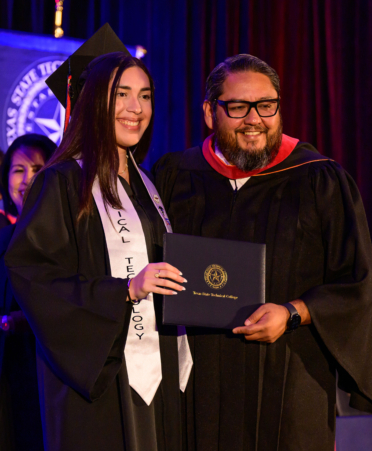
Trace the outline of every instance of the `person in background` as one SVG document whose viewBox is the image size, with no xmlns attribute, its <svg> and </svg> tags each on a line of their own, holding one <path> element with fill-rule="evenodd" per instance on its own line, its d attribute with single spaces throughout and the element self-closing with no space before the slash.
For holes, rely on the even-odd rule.
<svg viewBox="0 0 372 451">
<path fill-rule="evenodd" d="M 56 149 L 56 144 L 44 135 L 34 134 L 26 134 L 15 139 L 8 149 L 2 160 L 0 168 L 0 175 L 1 179 L 0 190 L 3 202 L 3 206 L 4 210 L 0 210 L 0 229 L 10 224 L 14 224 L 22 209 L 23 197 L 26 189 L 31 179 L 45 163 Z"/>
<path fill-rule="evenodd" d="M 1 191 L 3 198 L 5 211 L 0 213 L 0 369 L 0 451 L 39 451 L 43 449 L 43 444 L 36 371 L 35 346 L 35 339 L 21 310 L 14 298 L 6 276 L 4 265 L 4 255 L 14 230 L 17 218 L 22 212 L 24 194 L 32 178 L 47 162 L 56 148 L 55 144 L 45 136 L 36 134 L 29 134 L 17 138 L 11 145 L 4 157 L 0 168 L 2 184 Z"/>
</svg>

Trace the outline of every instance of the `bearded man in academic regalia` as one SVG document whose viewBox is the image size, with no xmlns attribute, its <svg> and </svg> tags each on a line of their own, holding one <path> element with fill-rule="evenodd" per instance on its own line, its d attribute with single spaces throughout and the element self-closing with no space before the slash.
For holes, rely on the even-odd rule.
<svg viewBox="0 0 372 451">
<path fill-rule="evenodd" d="M 351 394 L 351 406 L 371 412 L 372 386 L 372 252 L 369 232 L 361 199 L 355 183 L 339 164 L 319 154 L 313 146 L 283 134 L 280 107 L 280 85 L 277 73 L 264 62 L 250 55 L 237 55 L 226 60 L 214 69 L 207 80 L 204 113 L 206 124 L 213 132 L 200 147 L 164 155 L 155 168 L 157 185 L 176 233 L 266 244 L 266 301 L 243 324 L 232 331 L 196 328 L 188 328 L 194 365 L 185 400 L 186 441 L 189 450 L 214 451 L 275 451 L 333 451 L 335 436 L 336 370 L 339 374 L 339 384 Z"/>
</svg>

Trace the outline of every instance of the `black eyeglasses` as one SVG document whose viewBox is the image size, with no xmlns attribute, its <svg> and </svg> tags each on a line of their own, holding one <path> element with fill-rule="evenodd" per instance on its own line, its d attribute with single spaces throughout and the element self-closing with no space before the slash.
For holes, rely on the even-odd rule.
<svg viewBox="0 0 372 451">
<path fill-rule="evenodd" d="M 279 99 L 270 99 L 253 102 L 238 100 L 224 101 L 216 99 L 214 100 L 225 109 L 227 116 L 231 118 L 243 118 L 248 115 L 252 108 L 256 108 L 255 109 L 257 113 L 260 117 L 270 117 L 274 116 L 277 112 L 279 108 Z"/>
</svg>

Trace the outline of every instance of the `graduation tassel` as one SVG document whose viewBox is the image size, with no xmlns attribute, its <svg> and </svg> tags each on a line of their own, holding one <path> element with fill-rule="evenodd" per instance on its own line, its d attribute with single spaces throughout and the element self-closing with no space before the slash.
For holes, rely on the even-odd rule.
<svg viewBox="0 0 372 451">
<path fill-rule="evenodd" d="M 71 109 L 71 99 L 70 95 L 71 83 L 72 76 L 70 75 L 68 76 L 67 87 L 67 94 L 66 105 L 65 116 L 64 133 L 65 133 L 70 119 Z"/>
<path fill-rule="evenodd" d="M 64 133 L 66 132 L 67 126 L 68 126 L 71 114 L 71 99 L 73 96 L 72 87 L 71 80 L 72 82 L 71 63 L 71 59 L 69 56 L 68 61 L 68 71 L 67 86 L 66 107 L 65 112 L 65 116 Z"/>
<path fill-rule="evenodd" d="M 69 56 L 68 61 L 68 67 L 67 88 L 66 106 L 65 115 L 65 126 L 62 133 L 66 133 L 67 128 L 69 121 L 70 123 L 71 109 L 71 97 L 73 96 L 72 91 L 72 87 L 71 82 L 72 78 L 71 71 L 71 59 Z"/>
</svg>

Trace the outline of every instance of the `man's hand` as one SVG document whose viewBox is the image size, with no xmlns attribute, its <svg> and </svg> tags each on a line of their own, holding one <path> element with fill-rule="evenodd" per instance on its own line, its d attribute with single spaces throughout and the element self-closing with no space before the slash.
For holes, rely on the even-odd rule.
<svg viewBox="0 0 372 451">
<path fill-rule="evenodd" d="M 245 326 L 234 328 L 232 333 L 239 334 L 244 334 L 246 340 L 253 341 L 261 341 L 269 343 L 273 343 L 285 332 L 290 315 L 287 308 L 276 304 L 269 303 L 261 305 L 245 322 Z M 291 302 L 298 311 L 302 319 L 301 324 L 310 324 L 311 320 L 309 312 L 304 302 L 300 300 L 296 300 Z"/>
</svg>

